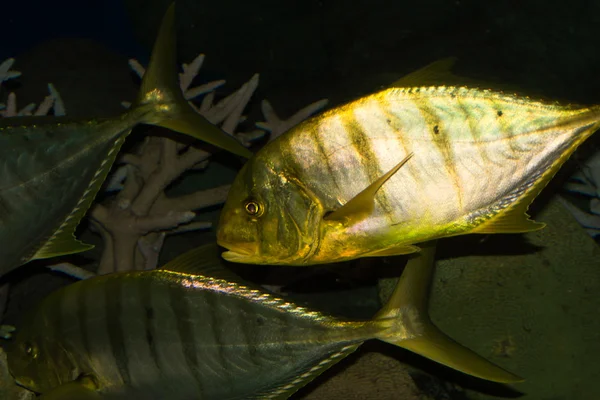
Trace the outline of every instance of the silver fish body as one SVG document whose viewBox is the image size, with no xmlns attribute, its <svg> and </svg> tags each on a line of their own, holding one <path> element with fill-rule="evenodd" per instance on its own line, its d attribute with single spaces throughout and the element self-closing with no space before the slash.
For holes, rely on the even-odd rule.
<svg viewBox="0 0 600 400">
<path fill-rule="evenodd" d="M 182 255 L 162 269 L 105 275 L 76 283 L 53 293 L 19 324 L 15 340 L 7 346 L 9 367 L 16 380 L 29 389 L 46 394 L 84 377 L 94 380 L 94 393 L 109 399 L 137 396 L 146 399 L 285 399 L 326 369 L 352 352 L 365 340 L 375 338 L 406 348 L 473 375 L 504 382 L 519 381 L 518 377 L 488 362 L 445 336 L 427 319 L 425 306 L 433 258 L 415 258 L 407 268 L 392 299 L 371 321 L 348 321 L 311 310 L 242 282 L 208 270 L 192 272 L 189 267 L 203 262 L 208 251 L 212 252 L 211 260 L 218 257 L 217 246 L 207 246 Z M 213 271 L 219 260 L 209 262 Z"/>
</svg>

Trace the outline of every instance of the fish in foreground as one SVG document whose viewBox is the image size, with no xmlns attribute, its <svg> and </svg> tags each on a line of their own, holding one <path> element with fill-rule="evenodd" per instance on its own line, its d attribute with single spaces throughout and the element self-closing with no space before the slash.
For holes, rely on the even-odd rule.
<svg viewBox="0 0 600 400">
<path fill-rule="evenodd" d="M 177 83 L 174 35 L 174 7 L 171 6 L 164 17 L 147 71 L 144 75 L 137 101 L 131 109 L 117 118 L 73 122 L 60 118 L 13 118 L 3 120 L 0 125 L 0 240 L 0 276 L 32 259 L 45 258 L 84 251 L 92 247 L 76 240 L 73 233 L 105 179 L 123 142 L 136 124 L 143 123 L 161 126 L 186 134 L 248 158 L 252 154 L 234 138 L 208 122 L 188 105 Z"/>
<path fill-rule="evenodd" d="M 366 339 L 378 339 L 407 349 L 465 373 L 496 382 L 518 382 L 520 378 L 493 364 L 444 335 L 428 318 L 427 299 L 433 268 L 433 244 L 409 261 L 389 302 L 370 321 L 349 321 L 305 308 L 246 283 L 222 266 L 223 262 L 215 245 L 207 245 L 188 252 L 158 270 L 127 272 L 101 276 L 78 282 L 53 293 L 19 324 L 15 338 L 6 347 L 10 371 L 20 385 L 53 398 L 54 393 L 87 392 L 90 398 L 116 398 L 127 396 L 148 399 L 281 399 L 286 398 L 359 347 Z"/>
<path fill-rule="evenodd" d="M 600 127 L 600 106 L 576 106 L 537 101 L 497 91 L 457 86 L 418 86 L 434 79 L 452 64 L 444 59 L 404 78 L 391 87 L 331 110 L 304 122 L 269 143 L 249 160 L 236 177 L 221 215 L 217 238 L 219 244 L 228 249 L 223 255 L 229 261 L 258 264 L 310 265 L 367 257 L 406 254 L 418 251 L 417 243 L 433 239 L 470 233 L 517 233 L 535 230 L 545 226 L 529 219 L 526 213 L 528 206 L 576 148 Z"/>
</svg>

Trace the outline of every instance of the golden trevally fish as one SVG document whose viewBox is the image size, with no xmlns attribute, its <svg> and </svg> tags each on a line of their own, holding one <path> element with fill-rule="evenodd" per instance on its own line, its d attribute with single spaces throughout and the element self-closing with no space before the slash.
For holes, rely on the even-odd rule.
<svg viewBox="0 0 600 400">
<path fill-rule="evenodd" d="M 495 91 L 459 86 L 413 86 L 421 79 L 436 75 L 434 70 L 449 64 L 443 60 L 410 75 L 391 87 L 331 110 L 304 122 L 269 143 L 247 162 L 234 181 L 221 216 L 217 237 L 218 243 L 228 249 L 223 255 L 227 260 L 246 263 L 304 265 L 341 261 L 362 257 L 406 254 L 419 250 L 414 244 L 432 239 L 470 233 L 506 233 L 531 231 L 545 226 L 528 219 L 526 212 L 529 205 L 578 145 L 588 138 L 600 126 L 600 106 L 559 105 Z"/>
<path fill-rule="evenodd" d="M 75 283 L 51 294 L 18 325 L 14 340 L 6 346 L 10 371 L 18 383 L 29 389 L 46 394 L 50 400 L 55 392 L 65 396 L 71 391 L 88 392 L 90 400 L 100 395 L 104 398 L 183 399 L 279 399 L 286 398 L 369 339 L 378 339 L 410 350 L 450 367 L 481 378 L 499 382 L 518 382 L 520 378 L 493 364 L 444 335 L 427 317 L 427 296 L 433 269 L 433 244 L 409 261 L 389 302 L 370 321 L 354 321 L 338 318 L 303 307 L 241 281 L 234 273 L 224 270 L 217 246 L 212 244 L 190 251 L 157 270 L 119 273 L 97 277 Z"/>
<path fill-rule="evenodd" d="M 73 233 L 105 179 L 123 142 L 135 125 L 142 123 L 163 126 L 186 134 L 248 158 L 252 154 L 235 139 L 210 123 L 188 105 L 178 85 L 175 54 L 174 11 L 173 5 L 166 13 L 136 102 L 130 110 L 116 118 L 100 120 L 70 121 L 62 118 L 13 118 L 2 120 L 0 126 L 0 276 L 32 259 L 45 258 L 87 250 L 92 247 L 75 240 Z"/>
</svg>

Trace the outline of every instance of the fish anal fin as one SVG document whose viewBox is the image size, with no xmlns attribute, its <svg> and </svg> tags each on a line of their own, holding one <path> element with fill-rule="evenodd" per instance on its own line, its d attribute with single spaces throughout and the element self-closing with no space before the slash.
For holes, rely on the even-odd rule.
<svg viewBox="0 0 600 400">
<path fill-rule="evenodd" d="M 56 236 L 50 241 L 36 252 L 32 259 L 42 259 L 55 257 L 87 251 L 95 247 L 92 245 L 86 244 L 76 239 L 71 232 L 63 232 L 66 234 Z"/>
<path fill-rule="evenodd" d="M 411 245 L 404 245 L 402 246 L 393 247 L 385 249 L 369 252 L 361 255 L 361 257 L 382 257 L 389 256 L 406 255 L 421 251 L 419 247 Z"/>
<path fill-rule="evenodd" d="M 543 176 L 542 179 L 526 191 L 516 202 L 488 220 L 483 222 L 472 230 L 473 233 L 487 234 L 498 233 L 523 233 L 538 230 L 544 228 L 545 224 L 531 220 L 527 212 L 530 205 L 550 179 L 554 175 L 551 170 Z"/>
<path fill-rule="evenodd" d="M 410 153 L 401 161 L 389 171 L 379 178 L 365 189 L 351 199 L 340 208 L 325 216 L 323 220 L 332 221 L 345 222 L 351 224 L 355 223 L 364 219 L 371 215 L 374 208 L 375 196 L 384 183 L 392 177 L 414 154 Z"/>
<path fill-rule="evenodd" d="M 100 166 L 77 204 L 54 233 L 35 253 L 30 259 L 41 259 L 54 257 L 86 251 L 92 249 L 94 246 L 86 244 L 75 239 L 74 233 L 82 218 L 84 217 L 105 180 L 125 139 L 126 134 L 115 141 L 108 153 L 107 157 L 102 161 Z"/>
<path fill-rule="evenodd" d="M 546 224 L 529 219 L 529 216 L 521 210 L 511 211 L 499 216 L 498 216 L 490 220 L 475 228 L 472 232 L 482 234 L 505 233 L 522 233 L 534 231 L 544 228 Z"/>
</svg>

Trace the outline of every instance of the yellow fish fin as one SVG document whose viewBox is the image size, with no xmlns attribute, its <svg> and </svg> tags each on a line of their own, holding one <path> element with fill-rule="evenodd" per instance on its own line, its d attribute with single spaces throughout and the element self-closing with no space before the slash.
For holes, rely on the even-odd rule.
<svg viewBox="0 0 600 400">
<path fill-rule="evenodd" d="M 375 317 L 375 321 L 381 323 L 382 327 L 381 333 L 376 338 L 409 350 L 442 364 L 467 374 L 491 381 L 507 383 L 523 381 L 523 379 L 488 361 L 474 352 L 458 343 L 441 332 L 430 320 L 428 314 L 428 294 L 434 268 L 435 242 L 426 242 L 421 244 L 422 250 L 408 261 L 395 289 L 388 302 L 378 313 Z"/>
<path fill-rule="evenodd" d="M 519 93 L 520 89 L 518 86 L 504 82 L 497 82 L 457 75 L 451 72 L 456 63 L 457 57 L 447 57 L 433 62 L 419 69 L 404 76 L 388 86 L 391 88 L 419 87 L 426 86 L 464 86 L 474 88 L 489 89 L 509 93 Z M 543 96 L 536 96 L 542 99 Z"/>
<path fill-rule="evenodd" d="M 97 392 L 93 383 L 90 378 L 81 378 L 81 379 L 61 385 L 41 395 L 38 399 L 41 400 L 62 400 L 66 399 L 73 400 L 101 400 L 103 397 Z"/>
<path fill-rule="evenodd" d="M 399 163 L 389 171 L 374 182 L 338 209 L 325 216 L 324 219 L 330 221 L 348 222 L 351 224 L 355 223 L 367 217 L 372 213 L 374 206 L 374 198 L 377 192 L 389 178 L 395 174 L 414 154 L 410 153 Z"/>
<path fill-rule="evenodd" d="M 193 137 L 247 158 L 253 154 L 231 135 L 223 131 L 192 109 L 181 92 L 177 79 L 175 33 L 174 25 L 175 19 L 175 10 L 174 3 L 166 10 L 152 53 L 150 63 L 143 77 L 139 94 L 135 106 L 146 104 L 154 104 L 155 108 L 153 114 L 149 115 L 147 123 L 158 125 Z"/>
<path fill-rule="evenodd" d="M 405 245 L 369 252 L 361 255 L 361 257 L 380 257 L 389 256 L 406 255 L 421 251 L 419 247 L 411 245 Z"/>
<path fill-rule="evenodd" d="M 473 229 L 473 233 L 487 234 L 496 233 L 520 233 L 533 231 L 541 229 L 545 227 L 544 223 L 537 222 L 530 219 L 527 213 L 529 206 L 537 196 L 553 175 L 549 174 L 533 187 L 520 199 L 514 204 L 501 212 L 489 220 L 484 222 L 480 225 Z"/>
<path fill-rule="evenodd" d="M 425 66 L 402 77 L 390 85 L 390 87 L 408 87 L 432 85 L 439 85 L 443 84 L 447 85 L 460 78 L 450 72 L 457 60 L 457 57 L 449 57 L 435 61 Z"/>
</svg>

